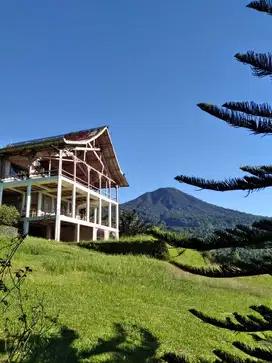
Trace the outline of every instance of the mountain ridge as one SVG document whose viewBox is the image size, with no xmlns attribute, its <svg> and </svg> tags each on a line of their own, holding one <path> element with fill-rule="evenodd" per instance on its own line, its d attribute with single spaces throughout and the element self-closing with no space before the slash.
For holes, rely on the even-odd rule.
<svg viewBox="0 0 272 363">
<path fill-rule="evenodd" d="M 165 228 L 169 230 L 176 231 L 200 232 L 205 234 L 211 232 L 215 229 L 232 228 L 237 224 L 243 224 L 247 225 L 251 224 L 255 221 L 266 217 L 251 214 L 218 206 L 204 201 L 181 191 L 175 188 L 171 187 L 169 188 L 159 188 L 151 192 L 147 192 L 132 200 L 122 204 L 120 208 L 129 209 L 133 209 L 145 220 L 153 224 L 160 224 Z"/>
</svg>

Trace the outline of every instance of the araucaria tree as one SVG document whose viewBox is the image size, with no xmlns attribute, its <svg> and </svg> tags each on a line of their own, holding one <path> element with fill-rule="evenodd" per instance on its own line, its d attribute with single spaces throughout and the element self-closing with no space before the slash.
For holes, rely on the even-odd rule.
<svg viewBox="0 0 272 363">
<path fill-rule="evenodd" d="M 246 316 L 234 312 L 232 319 L 228 317 L 224 320 L 213 318 L 193 309 L 191 311 L 196 317 L 209 324 L 236 332 L 245 332 L 251 335 L 254 341 L 251 346 L 237 341 L 233 345 L 248 356 L 243 359 L 237 350 L 237 356 L 218 349 L 214 351 L 217 361 L 232 363 L 246 363 L 261 362 L 272 362 L 272 309 L 266 306 L 251 306 L 253 313 Z M 240 247 L 255 250 L 271 247 L 272 235 L 272 220 L 263 220 L 253 224 L 252 227 L 238 226 L 231 230 L 217 231 L 210 237 L 206 239 L 194 238 L 184 241 L 180 240 L 168 241 L 172 245 L 203 251 L 216 249 Z M 247 129 L 252 133 L 261 135 L 272 134 L 272 107 L 266 103 L 260 104 L 253 102 L 227 102 L 220 107 L 202 102 L 198 106 L 204 111 L 234 127 L 239 127 Z M 263 165 L 261 166 L 244 166 L 240 169 L 248 174 L 243 177 L 228 179 L 221 181 L 210 180 L 182 175 L 175 177 L 177 181 L 195 186 L 204 189 L 219 191 L 243 190 L 249 193 L 261 189 L 272 186 L 272 165 Z M 184 265 L 178 265 L 183 269 L 192 273 L 212 277 L 224 277 L 251 276 L 265 274 L 272 275 L 272 255 L 268 253 L 258 260 L 254 257 L 249 261 L 238 260 L 233 263 L 222 265 L 216 268 L 195 268 Z M 253 51 L 249 51 L 243 54 L 239 53 L 234 56 L 238 61 L 251 67 L 253 75 L 260 78 L 272 76 L 272 53 L 257 53 Z M 272 15 L 272 0 L 257 0 L 249 3 L 246 7 Z M 173 354 L 168 354 L 163 358 L 168 362 L 187 362 L 186 357 L 179 357 Z"/>
</svg>

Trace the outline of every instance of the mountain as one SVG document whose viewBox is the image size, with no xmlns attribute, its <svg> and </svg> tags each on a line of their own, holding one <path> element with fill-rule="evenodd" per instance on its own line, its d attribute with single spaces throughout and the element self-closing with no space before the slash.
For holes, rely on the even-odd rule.
<svg viewBox="0 0 272 363">
<path fill-rule="evenodd" d="M 136 210 L 143 219 L 157 225 L 160 224 L 169 230 L 180 232 L 185 230 L 189 232 L 206 234 L 211 232 L 215 229 L 231 228 L 238 224 L 243 224 L 248 225 L 257 220 L 263 217 L 223 208 L 203 201 L 179 190 L 174 188 L 161 188 L 152 192 L 148 192 L 135 199 L 120 205 L 124 209 L 131 209 Z"/>
</svg>

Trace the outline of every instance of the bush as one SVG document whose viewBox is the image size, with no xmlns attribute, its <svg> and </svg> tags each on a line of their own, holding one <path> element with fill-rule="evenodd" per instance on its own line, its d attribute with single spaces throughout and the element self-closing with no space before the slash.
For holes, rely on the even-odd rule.
<svg viewBox="0 0 272 363">
<path fill-rule="evenodd" d="M 0 225 L 13 226 L 17 226 L 19 222 L 20 218 L 20 214 L 16 207 L 12 206 L 8 206 L 4 204 L 0 206 Z"/>
<path fill-rule="evenodd" d="M 15 237 L 18 235 L 18 230 L 17 228 L 12 226 L 0 225 L 0 235 L 4 236 Z"/>
<path fill-rule="evenodd" d="M 89 249 L 108 254 L 129 255 L 146 255 L 155 258 L 163 260 L 169 260 L 169 254 L 167 246 L 164 241 L 152 240 L 148 241 L 144 240 L 133 241 L 129 240 L 126 241 L 124 240 L 112 242 L 111 241 L 95 242 L 94 241 L 88 242 L 80 242 L 78 246 Z"/>
</svg>

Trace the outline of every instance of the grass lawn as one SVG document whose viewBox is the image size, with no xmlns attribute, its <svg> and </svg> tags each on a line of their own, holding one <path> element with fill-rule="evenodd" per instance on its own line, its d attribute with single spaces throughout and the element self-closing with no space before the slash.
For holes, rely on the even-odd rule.
<svg viewBox="0 0 272 363">
<path fill-rule="evenodd" d="M 47 312 L 53 315 L 59 313 L 59 322 L 62 326 L 60 333 L 62 340 L 54 339 L 60 349 L 56 348 L 54 362 L 70 363 L 85 362 L 146 362 L 168 351 L 180 352 L 194 356 L 199 355 L 211 358 L 213 348 L 223 348 L 234 351 L 230 344 L 234 340 L 247 338 L 242 334 L 237 335 L 206 325 L 189 313 L 188 308 L 195 308 L 222 318 L 234 311 L 247 312 L 250 305 L 271 303 L 272 293 L 270 286 L 271 280 L 268 276 L 252 278 L 226 279 L 210 279 L 191 275 L 183 272 L 166 262 L 139 256 L 110 256 L 64 244 L 40 239 L 28 238 L 23 244 L 15 257 L 14 266 L 21 267 L 28 265 L 34 270 L 25 283 L 25 288 L 31 287 L 33 300 L 36 294 L 43 295 Z M 202 259 L 198 254 L 187 251 L 179 257 L 184 262 L 201 263 Z M 61 351 L 60 358 L 56 358 Z"/>
</svg>

